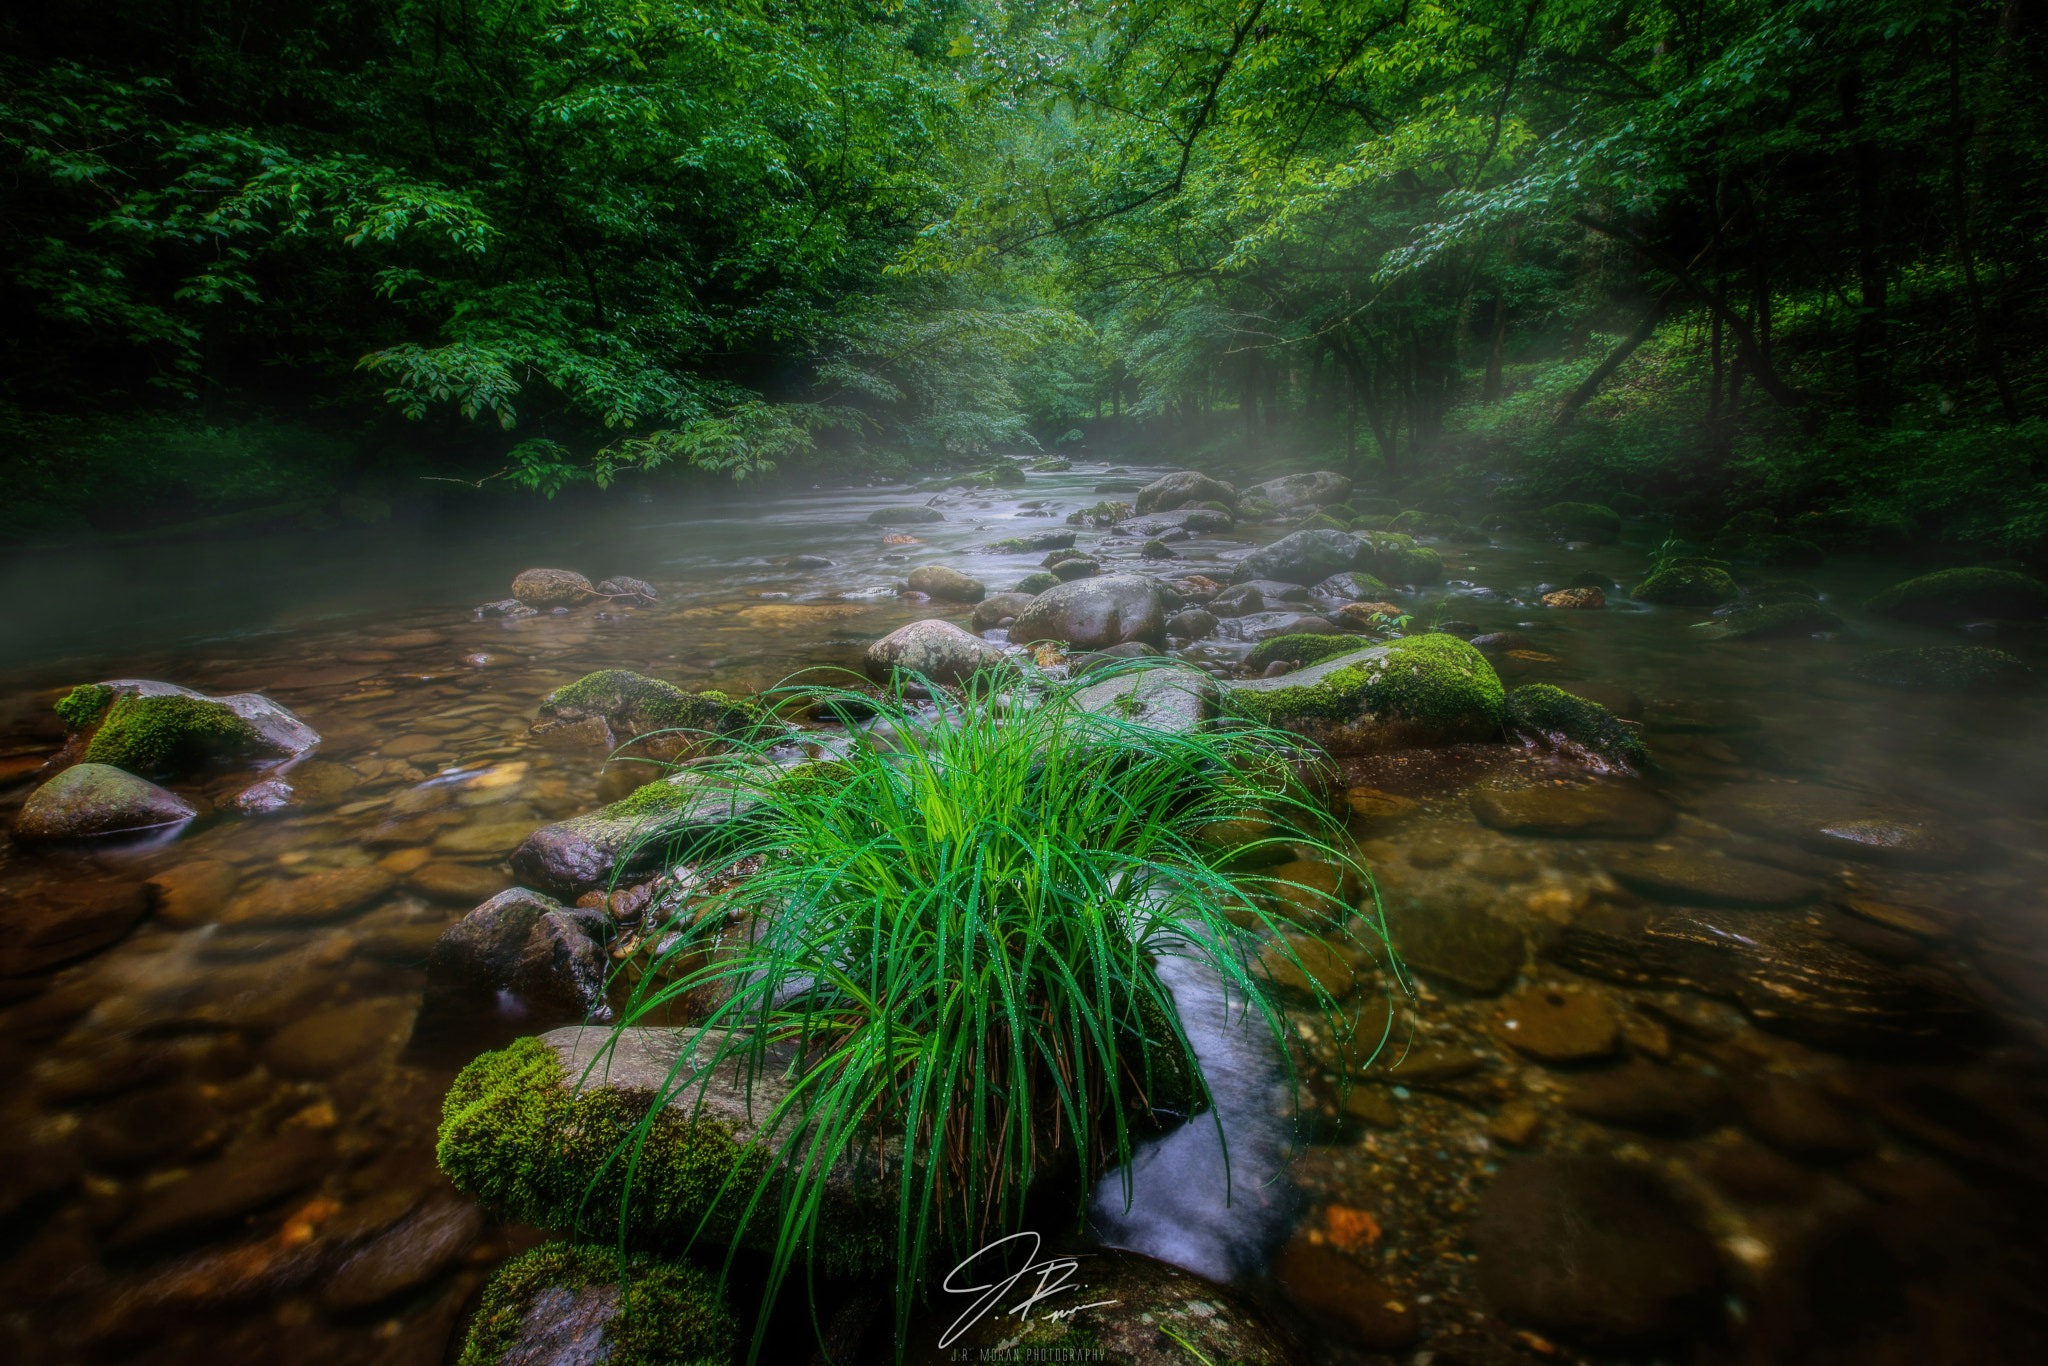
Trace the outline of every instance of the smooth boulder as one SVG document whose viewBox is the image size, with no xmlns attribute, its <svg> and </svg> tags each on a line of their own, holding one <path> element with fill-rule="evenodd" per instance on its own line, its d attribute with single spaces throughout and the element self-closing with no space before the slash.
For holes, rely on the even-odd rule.
<svg viewBox="0 0 2048 1366">
<path fill-rule="evenodd" d="M 547 896 L 515 887 L 484 901 L 443 933 L 429 955 L 422 1016 L 447 1017 L 486 1008 L 503 992 L 547 1019 L 581 1019 L 601 1009 L 608 961 L 604 947 L 609 928 L 603 910 L 566 907 Z"/>
<path fill-rule="evenodd" d="M 1226 710 L 1303 735 L 1335 754 L 1359 754 L 1496 739 L 1501 732 L 1506 694 L 1487 659 L 1463 641 L 1447 634 L 1428 634 L 1363 648 L 1278 678 L 1247 680 L 1231 685 L 1226 694 Z"/>
<path fill-rule="evenodd" d="M 1249 554 L 1239 561 L 1231 576 L 1232 584 L 1243 584 L 1258 580 L 1273 580 L 1296 584 L 1313 584 L 1346 570 L 1370 566 L 1370 548 L 1357 537 L 1345 532 L 1320 529 L 1295 532 Z"/>
<path fill-rule="evenodd" d="M 976 675 L 1009 667 L 1009 659 L 1001 647 L 982 639 L 952 623 L 936 618 L 906 624 L 870 646 L 864 657 L 864 670 L 875 682 L 888 683 L 900 673 L 919 676 L 934 683 L 959 684 Z M 1032 599 L 1035 604 L 1051 593 Z M 1023 638 L 1013 627 L 1012 635 Z"/>
<path fill-rule="evenodd" d="M 50 841 L 89 838 L 172 826 L 194 819 L 199 810 L 184 798 L 132 774 L 105 764 L 79 763 L 63 771 L 35 791 L 24 804 L 13 825 L 15 837 L 25 841 Z"/>
<path fill-rule="evenodd" d="M 1246 500 L 1262 500 L 1283 511 L 1288 511 L 1343 502 L 1350 494 L 1354 483 L 1349 477 L 1327 471 L 1280 476 L 1246 489 L 1241 496 Z"/>
<path fill-rule="evenodd" d="M 967 603 L 978 603 L 987 593 L 981 581 L 948 566 L 937 564 L 926 564 L 912 570 L 907 579 L 907 587 L 914 592 L 921 592 L 934 599 Z"/>
<path fill-rule="evenodd" d="M 1138 515 L 1176 510 L 1187 506 L 1213 502 L 1236 505 L 1237 491 L 1230 485 L 1195 471 L 1182 471 L 1161 477 L 1138 491 L 1135 500 L 1135 510 Z"/>
<path fill-rule="evenodd" d="M 1872 597 L 1865 605 L 1868 611 L 1931 624 L 1952 624 L 1980 618 L 1999 618 L 2037 620 L 2048 614 L 2048 583 L 2010 570 L 1971 567 L 1940 571 L 1903 582 Z"/>
<path fill-rule="evenodd" d="M 1166 610 L 1157 583 L 1138 574 L 1116 573 L 1069 581 L 1036 596 L 1010 627 L 1010 639 L 1019 642 L 1063 641 L 1074 651 L 1106 649 L 1132 640 L 1163 647 L 1166 634 Z"/>
<path fill-rule="evenodd" d="M 511 596 L 525 605 L 536 608 L 550 608 L 558 606 L 575 606 L 590 600 L 597 591 L 584 575 L 571 571 L 547 568 L 535 568 L 521 572 L 512 583 Z"/>
</svg>

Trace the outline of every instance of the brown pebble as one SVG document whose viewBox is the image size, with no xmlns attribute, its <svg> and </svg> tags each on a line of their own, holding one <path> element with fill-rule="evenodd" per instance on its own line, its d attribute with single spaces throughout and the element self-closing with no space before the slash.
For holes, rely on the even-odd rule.
<svg viewBox="0 0 2048 1366">
<path fill-rule="evenodd" d="M 163 922 L 178 929 L 209 923 L 227 902 L 240 878 L 233 865 L 217 860 L 198 860 L 168 869 L 150 878 L 146 884 L 156 895 L 156 916 Z"/>
</svg>

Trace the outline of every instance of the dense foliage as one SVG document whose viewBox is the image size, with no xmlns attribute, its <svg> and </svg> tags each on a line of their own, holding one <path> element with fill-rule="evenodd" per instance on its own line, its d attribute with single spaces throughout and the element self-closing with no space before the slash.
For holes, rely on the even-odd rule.
<svg viewBox="0 0 2048 1366">
<path fill-rule="evenodd" d="M 115 445 L 156 483 L 278 494 L 278 464 L 335 465 L 318 443 L 229 437 L 251 421 L 313 421 L 371 447 L 418 418 L 448 460 L 550 491 L 573 479 L 668 463 L 740 474 L 827 455 L 869 470 L 1037 438 L 1349 462 L 1395 484 L 1510 474 L 1543 495 L 1634 493 L 1829 511 L 1872 525 L 1938 522 L 1951 538 L 2030 553 L 2048 527 L 2039 358 L 2045 80 L 2039 17 L 2015 0 L 1718 0 L 1693 6 L 1586 0 L 1070 0 L 1050 4 L 546 0 L 200 0 L 176 8 L 87 0 L 10 16 L 0 32 L 0 154 L 9 176 L 0 429 L 40 460 L 30 481 L 52 486 L 138 409 L 171 427 L 126 427 Z"/>
</svg>

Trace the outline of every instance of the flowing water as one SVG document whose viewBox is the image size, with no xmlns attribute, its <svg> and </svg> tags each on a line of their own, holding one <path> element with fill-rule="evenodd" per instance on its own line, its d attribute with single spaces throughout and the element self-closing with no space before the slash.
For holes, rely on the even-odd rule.
<svg viewBox="0 0 2048 1366">
<path fill-rule="evenodd" d="M 1296 1020 L 1309 1091 L 1284 1181 L 1221 1217 L 1188 1192 L 1214 1155 L 1153 1153 L 1109 1239 L 1243 1278 L 1305 1326 L 1321 1359 L 1472 1363 L 1642 1356 L 1751 1363 L 2048 1360 L 2038 1245 L 2048 1153 L 2041 1013 L 2048 1000 L 2048 726 L 2039 695 L 1929 696 L 1859 683 L 1846 665 L 1868 649 L 1968 637 L 1880 621 L 1854 607 L 1904 570 L 1848 561 L 1807 573 L 1849 624 L 1830 638 L 1713 643 L 1689 628 L 1704 614 L 1613 599 L 1601 612 L 1532 608 L 1537 587 L 1591 569 L 1633 583 L 1656 533 L 1637 528 L 1626 545 L 1582 550 L 1504 536 L 1443 547 L 1453 582 L 1402 600 L 1418 620 L 1523 634 L 1522 649 L 1494 656 L 1507 682 L 1561 683 L 1636 721 L 1658 767 L 1645 783 L 1618 782 L 1519 746 L 1472 746 L 1352 764 L 1355 831 L 1419 986 L 1411 999 L 1359 960 L 1350 1004 L 1391 1044 L 1369 1072 L 1306 1011 Z M 855 666 L 868 643 L 908 620 L 966 612 L 897 595 L 908 568 L 935 559 L 1007 589 L 1041 558 L 978 551 L 994 539 L 1058 526 L 1106 480 L 1153 477 L 1090 463 L 988 494 L 943 496 L 944 521 L 886 531 L 867 515 L 927 498 L 885 487 L 706 496 L 522 514 L 516 523 L 322 543 L 248 541 L 16 563 L 0 571 L 11 608 L 0 679 L 0 777 L 9 818 L 64 738 L 50 705 L 75 683 L 125 677 L 268 695 L 324 737 L 294 774 L 301 802 L 269 816 L 214 816 L 155 841 L 64 850 L 0 846 L 0 1219 L 0 1332 L 14 1361 L 439 1362 L 483 1278 L 539 1231 L 500 1226 L 447 1190 L 432 1157 L 441 1097 L 462 1054 L 408 1046 L 430 945 L 467 908 L 513 881 L 504 858 L 528 831 L 617 795 L 599 756 L 539 747 L 524 736 L 543 694 L 598 667 L 625 667 L 690 686 L 755 692 L 811 665 Z M 535 564 L 652 580 L 660 600 L 501 620 L 471 614 Z M 1516 834 L 1476 819 L 1472 791 L 1565 793 L 1606 788 L 1643 828 Z M 1256 1066 L 1232 1083 L 1251 1162 L 1286 1122 Z M 1279 528 L 1179 543 L 1169 571 L 1227 576 L 1228 557 Z M 244 771 L 189 790 L 219 804 L 253 781 Z M 2007 627 L 1995 644 L 2042 664 L 2039 637 Z"/>
</svg>

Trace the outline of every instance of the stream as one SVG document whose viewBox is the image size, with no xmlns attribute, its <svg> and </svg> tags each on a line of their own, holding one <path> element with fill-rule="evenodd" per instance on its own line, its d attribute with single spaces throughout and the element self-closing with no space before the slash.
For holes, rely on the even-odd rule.
<svg viewBox="0 0 2048 1366">
<path fill-rule="evenodd" d="M 2039 694 L 1919 694 L 1859 682 L 1848 663 L 1873 649 L 1975 638 L 1866 615 L 1861 601 L 1915 570 L 1847 557 L 1803 572 L 1847 625 L 1825 638 L 1707 641 L 1690 628 L 1707 614 L 1627 598 L 1663 529 L 1630 524 L 1621 544 L 1582 549 L 1501 533 L 1440 544 L 1449 580 L 1399 599 L 1418 624 L 1525 637 L 1495 661 L 1505 683 L 1556 682 L 1636 723 L 1657 768 L 1640 782 L 1593 775 L 1552 753 L 1496 743 L 1349 762 L 1353 830 L 1418 989 L 1410 998 L 1363 959 L 1333 969 L 1371 1037 L 1390 1041 L 1368 1068 L 1309 1008 L 1296 1014 L 1306 1091 L 1290 1125 L 1264 1071 L 1218 1085 L 1259 1181 L 1237 1208 L 1196 1210 L 1187 1182 L 1214 1164 L 1190 1124 L 1138 1158 L 1133 1211 L 1097 1193 L 1104 1240 L 1241 1280 L 1295 1321 L 1323 1362 L 1673 1361 L 1835 1363 L 2048 1360 L 2040 1229 L 2048 1204 L 2048 710 Z M 969 609 L 898 596 L 910 568 L 937 560 L 1002 591 L 1039 568 L 1043 553 L 987 553 L 990 541 L 1065 526 L 1064 516 L 1171 470 L 1080 461 L 1015 488 L 939 495 L 942 522 L 883 528 L 870 514 L 933 499 L 898 485 L 695 494 L 521 513 L 510 525 L 82 552 L 0 565 L 11 621 L 0 647 L 0 814 L 8 823 L 65 737 L 51 706 L 77 683 L 130 677 L 274 698 L 323 737 L 293 774 L 301 802 L 266 816 L 223 815 L 121 847 L 0 847 L 0 1343 L 13 1361 L 437 1365 L 491 1269 L 541 1238 L 457 1198 L 434 1165 L 435 1126 L 461 1052 L 410 1046 L 428 952 L 445 927 L 514 880 L 504 859 L 530 831 L 622 795 L 600 758 L 528 739 L 538 699 L 596 668 L 625 668 L 697 688 L 757 693 L 810 666 L 857 668 L 867 645 L 906 622 Z M 660 598 L 501 620 L 472 613 L 540 565 L 650 580 Z M 1560 814 L 1553 835 L 1483 816 L 1475 790 L 1567 800 L 1588 787 L 1615 794 L 1606 824 Z M 1228 579 L 1230 557 L 1286 533 L 1270 525 L 1181 541 L 1147 572 Z M 1543 608 L 1537 590 L 1592 570 L 1623 585 L 1598 612 Z M 1901 838 L 1828 843 L 1837 807 Z M 1138 567 L 1139 544 L 1083 527 L 1079 547 Z M 2048 665 L 2041 635 L 2004 625 L 1990 645 Z M 85 938 L 50 947 L 37 927 L 84 905 Z M 190 789 L 218 805 L 251 782 L 246 770 Z M 344 905 L 309 890 L 348 869 L 361 893 Z M 1208 640 L 1190 655 L 1227 662 L 1249 643 Z M 1175 991 L 1218 1010 L 1193 977 Z"/>
</svg>

